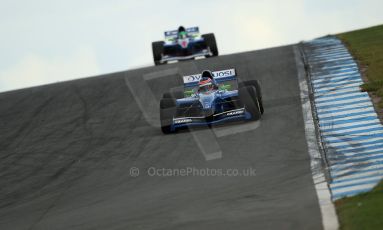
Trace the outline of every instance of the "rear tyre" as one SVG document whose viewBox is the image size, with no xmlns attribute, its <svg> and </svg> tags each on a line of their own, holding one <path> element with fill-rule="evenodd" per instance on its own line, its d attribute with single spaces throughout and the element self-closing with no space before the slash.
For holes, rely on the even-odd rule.
<svg viewBox="0 0 383 230">
<path fill-rule="evenodd" d="M 165 92 L 162 97 L 165 98 L 172 99 L 170 98 L 177 99 L 184 98 L 184 92 L 181 90 L 174 90 L 171 92 Z"/>
<path fill-rule="evenodd" d="M 256 93 L 259 103 L 261 114 L 265 113 L 264 112 L 264 110 L 262 98 L 262 93 L 259 81 L 257 80 L 247 80 L 249 81 L 244 81 L 239 83 L 238 86 L 240 88 L 247 86 L 254 86 L 256 89 Z"/>
<path fill-rule="evenodd" d="M 260 108 L 259 101 L 256 94 L 256 88 L 253 86 L 245 86 L 241 88 L 240 88 L 238 94 L 239 92 L 239 98 L 248 113 L 249 112 L 251 115 L 251 120 L 259 120 L 261 117 L 261 113 Z"/>
<path fill-rule="evenodd" d="M 155 65 L 160 65 L 163 64 L 159 61 L 161 60 L 164 48 L 164 42 L 162 41 L 158 41 L 156 42 L 152 42 L 152 47 L 153 57 Z"/>
<path fill-rule="evenodd" d="M 203 37 L 206 44 L 210 49 L 211 53 L 212 51 L 212 56 L 218 56 L 218 50 L 214 34 L 212 33 L 208 33 L 210 34 L 205 34 L 201 36 Z"/>
<path fill-rule="evenodd" d="M 160 117 L 161 129 L 164 134 L 169 134 L 173 132 L 175 132 L 171 130 L 171 126 L 173 122 L 173 118 L 176 110 L 175 103 L 174 99 L 170 98 L 162 98 L 160 102 Z"/>
</svg>

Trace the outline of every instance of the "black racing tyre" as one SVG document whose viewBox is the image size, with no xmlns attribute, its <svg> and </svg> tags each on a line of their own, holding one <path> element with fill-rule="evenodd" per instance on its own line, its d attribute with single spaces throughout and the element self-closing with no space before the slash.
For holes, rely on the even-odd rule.
<svg viewBox="0 0 383 230">
<path fill-rule="evenodd" d="M 153 57 L 155 65 L 160 65 L 163 64 L 159 61 L 161 60 L 164 48 L 164 42 L 162 41 L 158 41 L 156 42 L 152 42 L 152 47 Z"/>
<path fill-rule="evenodd" d="M 170 98 L 177 99 L 184 98 L 184 94 L 183 90 L 174 90 L 171 92 L 165 92 L 162 97 L 165 98 Z"/>
<path fill-rule="evenodd" d="M 173 122 L 173 118 L 175 114 L 176 108 L 175 102 L 174 99 L 170 98 L 162 98 L 160 102 L 160 117 L 161 129 L 164 134 L 167 134 L 172 133 L 171 126 Z"/>
<path fill-rule="evenodd" d="M 208 33 L 210 34 L 205 34 L 201 36 L 203 37 L 206 44 L 210 49 L 210 51 L 211 51 L 213 55 L 211 56 L 218 56 L 218 50 L 215 37 L 213 33 Z"/>
<path fill-rule="evenodd" d="M 261 114 L 265 113 L 264 112 L 264 110 L 262 98 L 262 93 L 259 81 L 257 80 L 247 80 L 249 81 L 244 81 L 239 83 L 238 86 L 240 88 L 247 86 L 254 86 L 256 89 L 258 99 L 260 107 Z"/>
<path fill-rule="evenodd" d="M 244 107 L 245 107 L 246 111 L 250 113 L 252 117 L 252 120 L 259 120 L 261 117 L 260 105 L 259 104 L 258 98 L 256 95 L 256 88 L 253 86 L 245 86 L 241 88 L 240 87 L 238 92 L 239 94 L 239 98 Z"/>
</svg>

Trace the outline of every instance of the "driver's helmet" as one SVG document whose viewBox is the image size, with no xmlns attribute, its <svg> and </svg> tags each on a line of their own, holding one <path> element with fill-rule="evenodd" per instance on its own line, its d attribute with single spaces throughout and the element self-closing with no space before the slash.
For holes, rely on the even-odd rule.
<svg viewBox="0 0 383 230">
<path fill-rule="evenodd" d="M 187 33 L 185 28 L 182 26 L 181 25 L 178 29 L 178 38 L 183 39 L 187 37 Z"/>
<path fill-rule="evenodd" d="M 202 93 L 206 93 L 211 91 L 217 89 L 217 87 L 214 80 L 213 75 L 211 71 L 205 70 L 202 74 L 199 83 L 198 82 L 199 87 L 198 91 Z"/>
</svg>

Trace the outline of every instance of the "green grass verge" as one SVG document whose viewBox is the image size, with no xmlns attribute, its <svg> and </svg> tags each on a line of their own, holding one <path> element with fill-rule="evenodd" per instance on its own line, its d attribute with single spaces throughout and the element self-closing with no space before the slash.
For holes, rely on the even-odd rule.
<svg viewBox="0 0 383 230">
<path fill-rule="evenodd" d="M 366 229 L 383 229 L 383 181 L 376 186 L 373 191 L 348 198 L 344 198 L 337 201 L 335 203 L 340 223 L 340 229 L 347 230 L 351 230 L 355 229 L 359 230 Z"/>
<path fill-rule="evenodd" d="M 361 86 L 362 90 L 370 92 L 377 96 L 381 99 L 383 98 L 383 24 L 378 26 L 372 27 L 360 30 L 344 33 L 337 35 L 346 45 L 348 47 L 352 54 L 358 61 L 364 73 L 368 80 L 369 81 Z M 378 104 L 378 108 L 383 109 L 383 100 L 379 100 Z"/>
<path fill-rule="evenodd" d="M 357 59 L 365 77 L 367 78 L 367 82 L 361 85 L 361 89 L 369 92 L 378 97 L 377 104 L 379 110 L 383 108 L 383 25 L 345 33 L 337 35 L 346 45 L 351 52 L 353 56 Z M 348 198 L 341 199 L 335 202 L 335 204 L 340 223 L 340 228 L 344 230 L 357 229 L 383 229 L 383 182 L 380 183 L 373 191 Z"/>
</svg>

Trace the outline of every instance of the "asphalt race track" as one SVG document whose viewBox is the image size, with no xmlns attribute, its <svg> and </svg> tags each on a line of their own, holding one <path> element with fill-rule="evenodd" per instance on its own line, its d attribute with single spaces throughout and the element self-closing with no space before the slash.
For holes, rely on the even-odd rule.
<svg viewBox="0 0 383 230">
<path fill-rule="evenodd" d="M 310 161 L 305 137 L 299 88 L 293 46 L 275 48 L 167 65 L 140 69 L 49 85 L 2 93 L 0 99 L 0 229 L 206 229 L 322 229 L 319 206 L 310 169 Z M 164 136 L 156 125 L 158 115 L 157 102 L 153 99 L 172 87 L 180 86 L 181 78 L 177 73 L 192 74 L 206 69 L 217 70 L 235 67 L 241 80 L 259 79 L 262 85 L 265 113 L 260 122 L 253 122 L 254 129 L 230 132 L 243 124 L 207 129 L 201 129 Z M 256 176 L 151 176 L 145 171 L 152 167 L 170 169 L 235 169 L 239 171 L 249 168 L 256 169 Z M 132 166 L 140 170 L 140 176 L 130 176 Z"/>
</svg>

